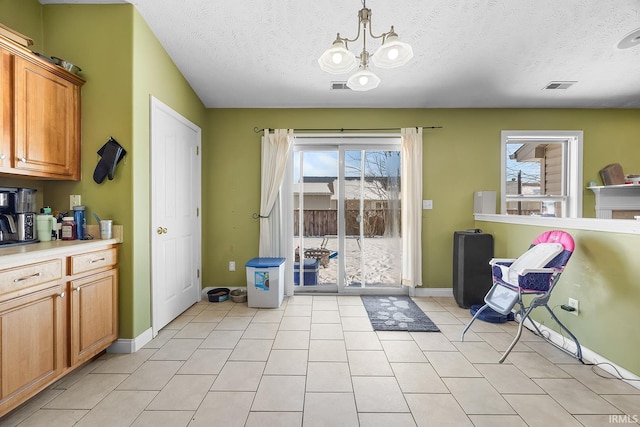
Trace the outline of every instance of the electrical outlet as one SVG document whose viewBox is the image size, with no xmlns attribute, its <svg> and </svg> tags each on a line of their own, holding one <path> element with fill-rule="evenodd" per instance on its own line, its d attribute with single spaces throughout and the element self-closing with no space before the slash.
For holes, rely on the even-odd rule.
<svg viewBox="0 0 640 427">
<path fill-rule="evenodd" d="M 234 270 L 235 272 L 236 266 L 235 261 L 229 261 L 229 271 L 233 272 Z"/>
<path fill-rule="evenodd" d="M 424 200 L 422 201 L 423 205 L 423 210 L 429 210 L 433 209 L 433 200 Z"/>
<path fill-rule="evenodd" d="M 73 210 L 73 207 L 81 205 L 81 196 L 79 195 L 70 195 L 70 210 Z"/>
<path fill-rule="evenodd" d="M 576 316 L 578 316 L 579 312 L 579 300 L 571 298 L 568 298 L 568 303 L 566 304 L 570 307 L 574 308 L 575 310 L 571 312 L 570 313 Z"/>
</svg>

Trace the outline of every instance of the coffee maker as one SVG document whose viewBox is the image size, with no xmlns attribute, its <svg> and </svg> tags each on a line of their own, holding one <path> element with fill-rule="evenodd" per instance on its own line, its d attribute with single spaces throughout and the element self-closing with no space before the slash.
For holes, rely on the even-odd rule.
<svg viewBox="0 0 640 427">
<path fill-rule="evenodd" d="M 38 190 L 26 188 L 4 188 L 0 190 L 0 244 L 21 243 L 25 243 L 36 242 L 36 233 L 35 192 Z"/>
</svg>

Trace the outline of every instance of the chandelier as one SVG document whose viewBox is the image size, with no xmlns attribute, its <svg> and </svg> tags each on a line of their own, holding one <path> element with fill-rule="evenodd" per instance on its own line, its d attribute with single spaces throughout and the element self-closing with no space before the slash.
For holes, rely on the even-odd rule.
<svg viewBox="0 0 640 427">
<path fill-rule="evenodd" d="M 373 34 L 371 26 L 372 11 L 366 7 L 366 1 L 363 1 L 363 7 L 358 13 L 358 33 L 354 39 L 342 38 L 338 32 L 336 39 L 330 48 L 326 50 L 318 60 L 321 69 L 332 74 L 340 74 L 347 73 L 358 67 L 358 71 L 347 79 L 347 86 L 351 89 L 357 91 L 366 91 L 376 88 L 380 82 L 380 78 L 369 70 L 369 62 L 380 68 L 394 68 L 406 64 L 413 56 L 413 51 L 410 45 L 400 41 L 392 25 L 390 31 L 377 36 Z M 382 39 L 382 44 L 371 56 L 367 50 L 367 28 L 369 37 L 376 39 Z M 363 46 L 361 54 L 357 57 L 348 50 L 348 44 L 357 41 L 362 34 L 363 40 Z"/>
</svg>

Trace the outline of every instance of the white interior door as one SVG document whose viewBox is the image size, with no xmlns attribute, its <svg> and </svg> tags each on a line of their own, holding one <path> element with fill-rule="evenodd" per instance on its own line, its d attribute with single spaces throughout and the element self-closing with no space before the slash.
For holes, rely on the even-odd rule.
<svg viewBox="0 0 640 427">
<path fill-rule="evenodd" d="M 201 290 L 200 267 L 201 260 L 200 181 L 200 159 L 201 129 L 158 100 L 152 97 L 151 102 L 151 220 L 152 289 L 152 325 L 154 337 L 159 330 L 200 299 Z"/>
</svg>

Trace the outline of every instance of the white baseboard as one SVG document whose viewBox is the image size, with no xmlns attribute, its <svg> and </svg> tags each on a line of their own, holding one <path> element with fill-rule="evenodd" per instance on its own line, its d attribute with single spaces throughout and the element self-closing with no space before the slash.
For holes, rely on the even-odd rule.
<svg viewBox="0 0 640 427">
<path fill-rule="evenodd" d="M 403 288 L 408 288 L 408 293 L 410 296 L 427 297 L 453 297 L 453 288 L 436 288 L 416 287 L 416 288 L 404 286 Z M 202 289 L 202 298 L 206 300 L 208 299 L 207 291 L 214 289 L 214 287 L 206 287 Z M 228 287 L 231 291 L 235 289 L 246 289 L 246 287 Z M 332 293 L 326 293 L 329 295 L 338 294 Z"/>
<path fill-rule="evenodd" d="M 136 352 L 153 339 L 152 328 L 149 328 L 139 335 L 133 339 L 118 339 L 106 349 L 108 353 L 134 353 Z"/>
<path fill-rule="evenodd" d="M 416 288 L 409 288 L 414 290 L 414 294 L 410 296 L 423 297 L 453 297 L 453 288 L 436 288 L 418 287 Z"/>
<path fill-rule="evenodd" d="M 624 381 L 636 388 L 640 389 L 640 377 L 591 350 L 581 344 L 582 356 L 583 360 L 587 363 L 598 364 L 598 367 L 616 377 L 621 376 L 632 381 Z M 539 323 L 528 318 L 531 322 L 535 322 L 541 332 L 545 332 L 549 334 L 549 339 L 554 343 L 570 352 L 575 354 L 577 349 L 574 341 L 547 327 Z M 535 332 L 533 325 L 526 321 L 524 326 L 529 329 Z"/>
</svg>

